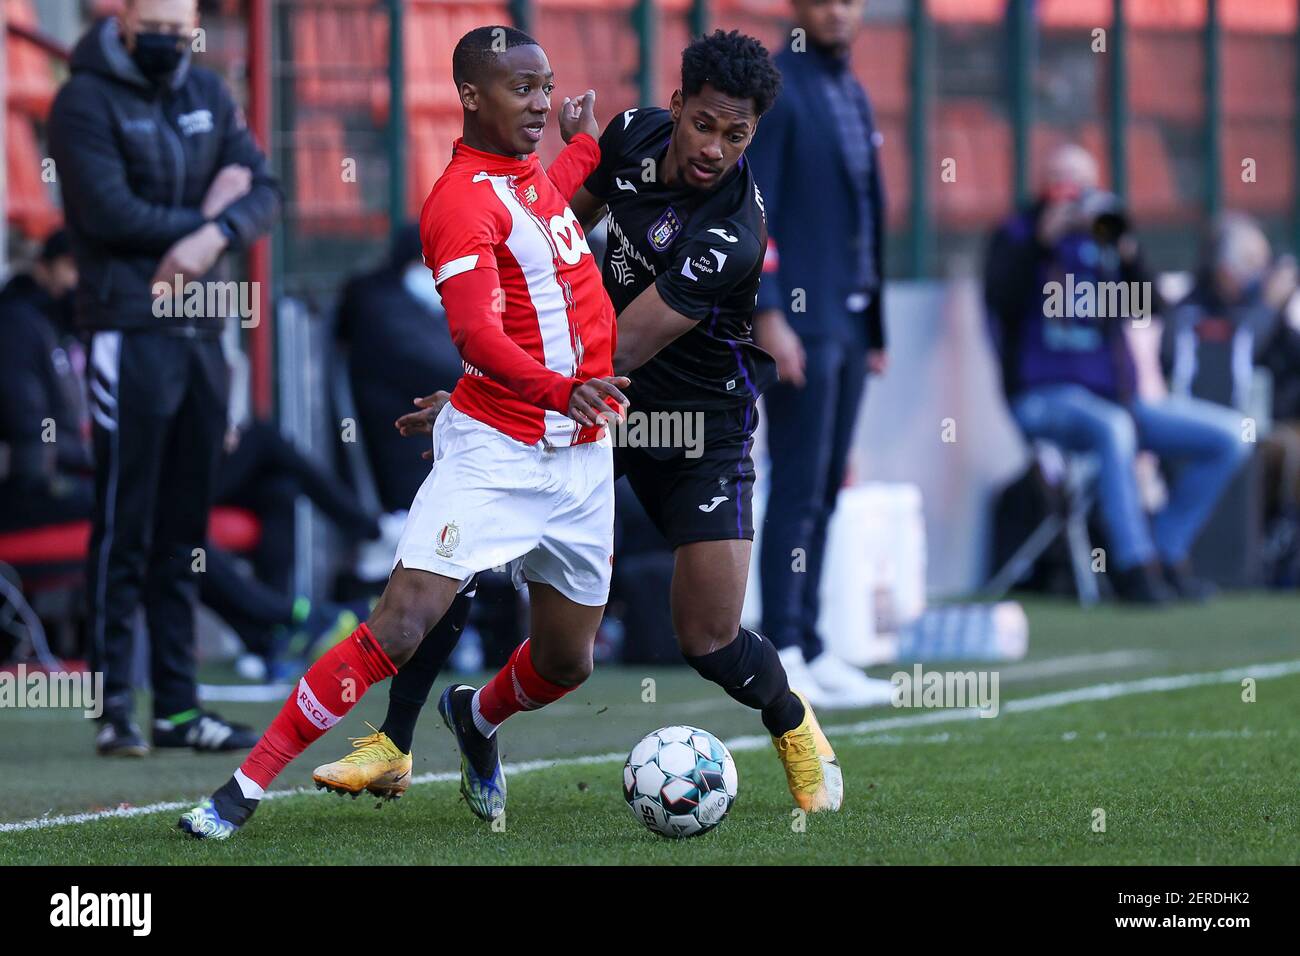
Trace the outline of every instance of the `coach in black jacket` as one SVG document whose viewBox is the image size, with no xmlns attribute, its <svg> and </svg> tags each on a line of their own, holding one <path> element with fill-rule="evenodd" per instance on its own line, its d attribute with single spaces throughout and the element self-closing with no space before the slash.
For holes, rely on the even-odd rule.
<svg viewBox="0 0 1300 956">
<path fill-rule="evenodd" d="M 793 0 L 796 26 L 785 49 L 775 57 L 784 85 L 773 109 L 762 118 L 747 154 L 764 200 L 770 241 L 755 316 L 755 339 L 776 358 L 781 382 L 764 396 L 771 464 L 771 481 L 760 556 L 764 631 L 781 651 L 791 685 L 824 706 L 880 703 L 882 688 L 825 651 L 817 632 L 820 577 L 828 524 L 845 471 L 847 454 L 868 371 L 882 372 L 885 362 L 882 293 L 885 210 L 877 135 L 869 100 L 849 67 L 849 49 L 862 23 L 864 0 Z"/>
<path fill-rule="evenodd" d="M 196 694 L 193 619 L 196 550 L 204 543 L 214 469 L 226 426 L 228 375 L 218 337 L 226 316 L 213 309 L 215 286 L 205 280 L 223 251 L 242 248 L 268 229 L 279 205 L 279 189 L 226 88 L 216 74 L 190 64 L 190 46 L 197 20 L 196 0 L 128 0 L 122 18 L 98 21 L 73 50 L 71 77 L 55 99 L 50 120 L 50 143 L 80 277 L 76 319 L 91 338 L 90 400 L 94 426 L 97 507 L 88 565 L 92 666 L 105 674 L 105 710 L 96 744 L 103 754 L 142 755 L 148 748 L 131 719 L 130 665 L 135 611 L 143 603 L 149 631 L 155 746 L 217 750 L 252 746 L 252 733 L 199 710 Z M 186 294 L 180 303 L 171 294 L 179 286 Z"/>
</svg>

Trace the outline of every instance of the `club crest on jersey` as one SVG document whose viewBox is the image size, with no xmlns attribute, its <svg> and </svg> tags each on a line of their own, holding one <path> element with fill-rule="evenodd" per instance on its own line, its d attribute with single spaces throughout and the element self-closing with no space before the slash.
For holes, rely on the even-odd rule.
<svg viewBox="0 0 1300 956">
<path fill-rule="evenodd" d="M 659 252 L 663 252 L 670 244 L 681 228 L 681 222 L 670 206 L 650 228 L 647 235 L 652 247 Z"/>
<path fill-rule="evenodd" d="M 460 540 L 460 533 L 456 524 L 452 522 L 444 525 L 437 538 L 436 554 L 443 557 L 451 557 Z"/>
</svg>

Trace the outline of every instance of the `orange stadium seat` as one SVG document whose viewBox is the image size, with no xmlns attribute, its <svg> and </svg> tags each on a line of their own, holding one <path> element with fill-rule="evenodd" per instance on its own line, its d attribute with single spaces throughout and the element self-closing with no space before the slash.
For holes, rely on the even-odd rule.
<svg viewBox="0 0 1300 956">
<path fill-rule="evenodd" d="M 1200 35 L 1192 32 L 1164 33 L 1135 31 L 1130 35 L 1127 64 L 1130 107 L 1135 115 L 1185 123 L 1199 123 L 1204 115 L 1204 58 L 1202 54 Z"/>
<path fill-rule="evenodd" d="M 47 115 L 56 91 L 56 85 L 51 56 L 31 43 L 17 36 L 6 32 L 5 51 L 7 62 L 5 100 L 8 108 L 19 110 L 31 117 L 42 118 Z M 6 22 L 37 29 L 39 24 L 30 0 L 5 0 Z"/>
<path fill-rule="evenodd" d="M 1225 124 L 1221 138 L 1222 179 L 1226 206 L 1265 214 L 1290 209 L 1294 195 L 1295 155 L 1291 126 L 1250 121 L 1240 122 L 1229 119 Z M 1247 158 L 1255 160 L 1255 182 L 1245 182 L 1242 178 L 1242 161 Z"/>
<path fill-rule="evenodd" d="M 937 221 L 946 226 L 961 228 L 984 228 L 992 226 L 1012 208 L 1012 136 L 1007 119 L 993 112 L 985 102 L 978 100 L 950 100 L 939 105 L 934 114 L 930 134 L 931 169 L 936 171 L 931 196 Z M 949 157 L 957 162 L 954 182 L 940 182 L 938 175 L 942 162 Z"/>
<path fill-rule="evenodd" d="M 353 0 L 343 0 L 336 4 L 313 5 L 291 8 L 292 23 L 288 33 L 294 45 L 294 67 L 297 72 L 296 88 L 300 102 L 308 106 L 358 107 L 371 105 L 374 85 L 386 85 L 387 37 L 387 19 L 382 9 L 361 7 Z"/>
<path fill-rule="evenodd" d="M 368 214 L 363 204 L 363 191 L 356 182 L 345 182 L 342 175 L 344 159 L 357 157 L 348 148 L 342 119 L 336 115 L 319 114 L 300 117 L 294 135 L 296 141 L 293 155 L 296 195 L 292 212 L 301 221 L 305 232 L 340 230 L 369 232 L 372 215 Z M 363 167 L 357 169 L 358 178 L 364 175 L 365 171 Z"/>
<path fill-rule="evenodd" d="M 88 551 L 92 525 L 89 521 L 76 521 L 59 524 L 0 533 L 0 562 L 19 568 L 82 564 Z M 237 507 L 220 506 L 212 508 L 207 532 L 211 541 L 223 549 L 240 553 L 251 551 L 258 544 L 261 534 L 260 523 L 253 512 Z"/>
<path fill-rule="evenodd" d="M 462 123 L 459 111 L 455 114 L 413 116 L 409 129 L 407 174 L 408 178 L 408 210 L 413 219 L 418 217 L 424 202 L 433 186 L 450 161 L 452 142 L 462 134 Z"/>
<path fill-rule="evenodd" d="M 538 0 L 533 33 L 546 51 L 556 76 L 558 104 L 567 95 L 574 95 L 592 87 L 598 94 L 598 118 L 605 121 L 616 112 L 639 105 L 635 80 L 637 45 L 635 33 L 627 27 L 634 0 Z M 544 162 L 549 162 L 562 146 L 555 115 L 550 119 L 540 153 Z"/>
<path fill-rule="evenodd" d="M 1297 53 L 1294 38 L 1235 33 L 1225 36 L 1223 48 L 1223 106 L 1227 117 L 1239 119 L 1253 117 L 1290 121 L 1294 114 Z"/>
<path fill-rule="evenodd" d="M 453 112 L 458 118 L 460 113 L 456 91 L 451 75 L 452 53 L 459 38 L 475 27 L 493 23 L 510 23 L 509 13 L 505 5 L 497 2 L 437 3 L 416 2 L 408 4 L 404 24 L 404 49 L 406 84 L 404 94 L 408 113 Z"/>
<path fill-rule="evenodd" d="M 42 153 L 38 146 L 32 119 L 8 109 L 5 114 L 5 156 L 8 185 L 7 208 L 8 221 L 24 234 L 34 237 L 44 237 L 61 222 L 62 217 L 54 202 L 49 187 L 41 178 Z"/>
<path fill-rule="evenodd" d="M 1130 124 L 1128 132 L 1127 158 L 1129 202 L 1135 215 L 1150 221 L 1166 221 L 1182 219 L 1195 214 L 1196 210 L 1187 208 L 1178 195 L 1171 158 L 1157 125 L 1145 122 L 1137 121 Z"/>
<path fill-rule="evenodd" d="M 854 46 L 853 62 L 857 76 L 868 92 L 877 115 L 906 113 L 909 100 L 910 34 L 905 24 L 870 25 L 861 32 Z"/>
<path fill-rule="evenodd" d="M 462 132 L 462 115 L 455 86 L 451 78 L 452 55 L 456 42 L 471 29 L 487 24 L 511 22 L 505 4 L 491 0 L 470 0 L 449 3 L 415 0 L 407 5 L 403 30 L 404 36 L 405 108 L 408 119 L 407 180 L 407 207 L 411 217 L 417 217 L 430 190 L 449 161 L 451 144 Z M 387 87 L 382 91 L 382 116 L 387 114 Z M 376 122 L 383 121 L 377 110 Z"/>
<path fill-rule="evenodd" d="M 774 54 L 787 43 L 791 14 L 787 0 L 718 0 L 713 9 L 712 23 L 715 27 L 729 30 L 736 29 L 756 37 Z"/>
</svg>

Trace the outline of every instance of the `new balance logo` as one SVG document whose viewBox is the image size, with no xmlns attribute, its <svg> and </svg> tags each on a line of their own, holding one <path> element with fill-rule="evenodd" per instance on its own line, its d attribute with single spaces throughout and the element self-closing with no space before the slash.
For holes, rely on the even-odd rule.
<svg viewBox="0 0 1300 956">
<path fill-rule="evenodd" d="M 728 500 L 728 496 L 714 496 L 710 504 L 706 505 L 702 504 L 698 506 L 699 510 L 706 513 L 710 513 L 716 509 L 721 502 Z"/>
</svg>

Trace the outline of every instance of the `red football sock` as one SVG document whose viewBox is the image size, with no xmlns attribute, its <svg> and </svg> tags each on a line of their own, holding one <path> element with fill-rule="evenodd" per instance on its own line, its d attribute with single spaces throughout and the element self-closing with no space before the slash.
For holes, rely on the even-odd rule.
<svg viewBox="0 0 1300 956">
<path fill-rule="evenodd" d="M 262 737 L 241 766 L 240 771 L 259 786 L 265 789 L 291 760 L 299 755 L 345 715 L 373 684 L 395 675 L 398 671 L 363 622 L 348 639 L 336 645 L 311 666 Z"/>
<path fill-rule="evenodd" d="M 474 698 L 472 712 L 477 729 L 486 736 L 491 736 L 499 725 L 512 715 L 521 711 L 535 710 L 557 700 L 575 689 L 552 683 L 537 673 L 531 658 L 530 641 L 526 641 L 515 650 L 508 662 L 491 681 L 477 691 Z"/>
</svg>

